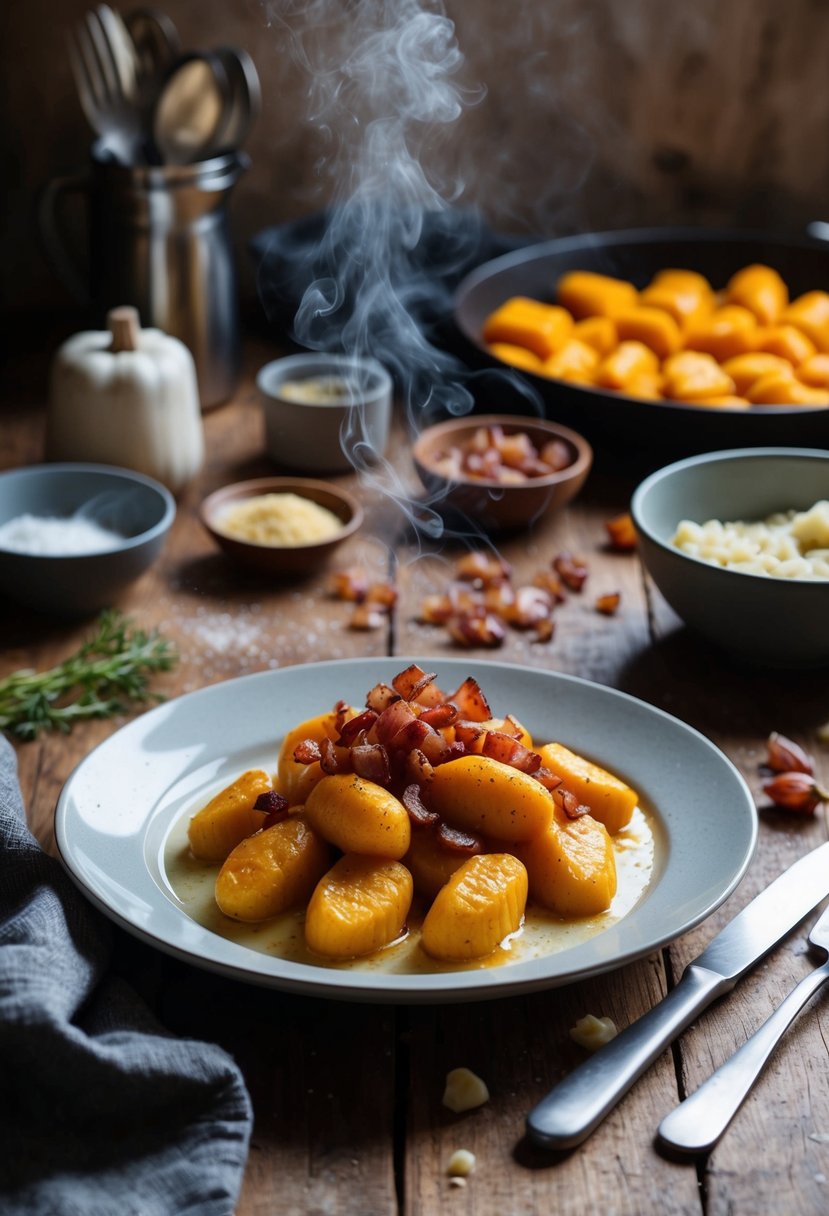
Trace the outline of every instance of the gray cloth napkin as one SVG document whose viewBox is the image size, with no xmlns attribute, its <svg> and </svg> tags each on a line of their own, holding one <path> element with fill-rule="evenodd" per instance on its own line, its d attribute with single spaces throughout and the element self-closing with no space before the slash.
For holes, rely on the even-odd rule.
<svg viewBox="0 0 829 1216">
<path fill-rule="evenodd" d="M 216 1045 L 175 1038 L 156 1023 L 146 1006 L 123 980 L 108 973 L 113 938 L 109 923 L 83 899 L 58 862 L 43 852 L 26 826 L 13 748 L 0 734 L 0 1213 L 12 1216 L 227 1216 L 234 1210 L 245 1165 L 251 1127 L 251 1107 L 242 1077 L 232 1058 Z"/>
</svg>

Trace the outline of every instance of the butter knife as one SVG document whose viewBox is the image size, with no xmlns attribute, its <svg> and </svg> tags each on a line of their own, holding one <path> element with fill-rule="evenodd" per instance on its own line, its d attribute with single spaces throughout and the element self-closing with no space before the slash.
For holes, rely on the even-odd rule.
<svg viewBox="0 0 829 1216">
<path fill-rule="evenodd" d="M 691 1095 L 664 1118 L 658 1129 L 658 1136 L 662 1144 L 675 1152 L 701 1155 L 712 1149 L 725 1131 L 774 1051 L 781 1037 L 804 1005 L 829 979 L 829 912 L 827 908 L 809 934 L 809 943 L 813 950 L 822 952 L 825 961 L 801 981 L 755 1033 Z"/>
<path fill-rule="evenodd" d="M 573 1071 L 530 1112 L 527 1121 L 527 1133 L 535 1144 L 550 1149 L 569 1149 L 583 1142 L 660 1054 L 712 1001 L 726 993 L 829 894 L 829 841 L 794 863 L 741 911 L 685 969 L 678 984 L 655 1006 Z"/>
</svg>

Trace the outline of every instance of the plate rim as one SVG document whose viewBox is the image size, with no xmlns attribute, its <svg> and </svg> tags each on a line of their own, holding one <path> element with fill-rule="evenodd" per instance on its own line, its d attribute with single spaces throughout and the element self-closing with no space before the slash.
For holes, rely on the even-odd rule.
<svg viewBox="0 0 829 1216">
<path fill-rule="evenodd" d="M 183 693 L 130 720 L 93 748 L 72 770 L 61 790 L 55 812 L 55 837 L 60 862 L 82 894 L 106 917 L 146 943 L 182 961 L 231 979 L 312 997 L 389 1004 L 441 1004 L 460 1001 L 490 1000 L 558 987 L 617 970 L 678 939 L 704 921 L 732 894 L 746 873 L 755 853 L 759 832 L 759 816 L 748 785 L 735 765 L 706 735 L 674 715 L 630 693 L 576 675 L 493 660 L 447 656 L 413 656 L 401 655 L 320 660 L 242 675 Z M 670 925 L 604 961 L 548 972 L 543 963 L 574 952 L 578 955 L 601 934 L 559 952 L 497 968 L 437 973 L 394 973 L 315 967 L 266 955 L 213 933 L 170 901 L 160 904 L 161 910 L 196 928 L 206 941 L 198 952 L 169 939 L 171 935 L 141 927 L 98 891 L 76 856 L 67 835 L 74 787 L 86 768 L 100 761 L 101 755 L 116 738 L 123 742 L 132 732 L 141 735 L 173 708 L 207 696 L 226 696 L 249 683 L 277 681 L 291 671 L 308 675 L 361 668 L 367 675 L 394 667 L 401 671 L 412 661 L 435 671 L 463 668 L 477 675 L 486 693 L 486 673 L 500 672 L 509 680 L 523 677 L 582 688 L 591 694 L 633 704 L 680 729 L 713 754 L 742 797 L 741 833 L 737 848 L 741 859 L 725 883 L 678 925 Z M 209 942 L 225 942 L 231 954 L 240 953 L 240 961 L 227 962 L 203 951 Z M 144 846 L 154 804 L 150 803 L 139 835 L 138 854 L 145 869 Z M 647 899 L 647 895 L 610 929 L 637 920 L 637 910 Z M 261 960 L 268 960 L 276 970 L 263 970 Z M 656 890 L 664 875 L 647 890 Z"/>
</svg>

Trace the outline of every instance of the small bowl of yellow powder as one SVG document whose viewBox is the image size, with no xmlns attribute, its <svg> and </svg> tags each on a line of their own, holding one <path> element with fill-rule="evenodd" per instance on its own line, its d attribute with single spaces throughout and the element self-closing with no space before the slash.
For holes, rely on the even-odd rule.
<svg viewBox="0 0 829 1216">
<path fill-rule="evenodd" d="M 307 574 L 328 558 L 335 548 L 360 527 L 363 516 L 362 508 L 352 494 L 327 482 L 305 479 L 275 477 L 251 480 L 222 487 L 203 501 L 200 518 L 208 532 L 227 555 L 249 567 L 267 574 Z"/>
</svg>

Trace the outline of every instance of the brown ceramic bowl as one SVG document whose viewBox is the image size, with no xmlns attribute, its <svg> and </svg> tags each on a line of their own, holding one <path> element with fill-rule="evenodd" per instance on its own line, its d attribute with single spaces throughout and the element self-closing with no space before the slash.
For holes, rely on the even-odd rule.
<svg viewBox="0 0 829 1216">
<path fill-rule="evenodd" d="M 581 490 L 592 465 L 593 453 L 589 444 L 581 435 L 559 424 L 538 418 L 509 415 L 472 415 L 438 423 L 424 430 L 413 445 L 413 460 L 420 478 L 430 495 L 430 506 L 444 514 L 461 516 L 489 531 L 507 531 L 529 527 L 545 513 L 562 508 Z M 522 432 L 528 434 L 539 451 L 550 440 L 561 440 L 571 450 L 572 460 L 564 469 L 546 476 L 529 478 L 523 483 L 504 485 L 495 480 L 451 478 L 439 470 L 440 457 L 450 446 L 462 444 L 480 427 L 500 426 L 507 435 Z"/>
<path fill-rule="evenodd" d="M 341 543 L 360 528 L 363 518 L 362 507 L 354 496 L 344 489 L 326 482 L 301 478 L 273 477 L 246 481 L 225 486 L 215 491 L 202 502 L 200 514 L 205 528 L 224 552 L 233 559 L 258 572 L 277 576 L 308 574 L 324 563 Z M 258 496 L 281 493 L 294 494 L 328 509 L 342 521 L 342 529 L 330 538 L 303 544 L 279 545 L 244 540 L 223 530 L 221 524 L 223 514 L 232 506 Z"/>
</svg>

